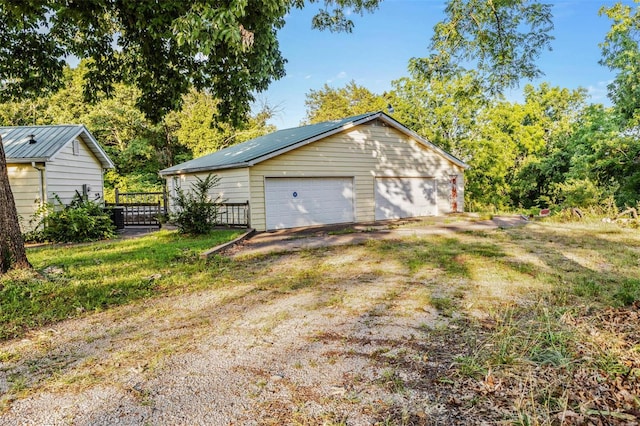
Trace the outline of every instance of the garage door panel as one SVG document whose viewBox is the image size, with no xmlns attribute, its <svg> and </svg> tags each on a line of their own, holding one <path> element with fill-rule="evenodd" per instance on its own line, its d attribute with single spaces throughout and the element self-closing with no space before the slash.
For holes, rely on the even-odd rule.
<svg viewBox="0 0 640 426">
<path fill-rule="evenodd" d="M 266 178 L 265 183 L 266 217 L 267 229 L 279 229 L 324 224 L 354 222 L 353 185 L 353 178 Z"/>
<path fill-rule="evenodd" d="M 375 215 L 376 220 L 391 219 L 437 215 L 437 204 L 435 179 L 429 178 L 385 177 L 385 178 L 375 178 L 375 202 L 376 206 Z"/>
</svg>

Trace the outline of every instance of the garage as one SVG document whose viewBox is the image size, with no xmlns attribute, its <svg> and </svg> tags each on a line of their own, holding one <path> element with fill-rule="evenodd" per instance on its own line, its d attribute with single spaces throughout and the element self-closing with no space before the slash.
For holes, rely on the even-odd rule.
<svg viewBox="0 0 640 426">
<path fill-rule="evenodd" d="M 268 230 L 298 227 L 303 226 L 354 222 L 354 204 L 353 177 L 315 177 L 313 178 L 265 178 L 265 194 L 266 226 Z"/>
<path fill-rule="evenodd" d="M 373 112 L 351 117 L 284 129 L 249 140 L 162 170 L 160 174 L 166 179 L 168 191 L 175 191 L 179 181 L 182 188 L 191 188 L 197 181 L 213 173 L 220 178 L 219 184 L 210 191 L 211 198 L 243 206 L 246 225 L 259 231 L 315 225 L 359 222 L 446 214 L 464 211 L 464 172 L 469 166 L 417 134 L 383 112 Z"/>
<path fill-rule="evenodd" d="M 375 180 L 375 219 L 380 220 L 437 215 L 437 204 L 436 179 L 427 177 L 377 177 Z"/>
</svg>

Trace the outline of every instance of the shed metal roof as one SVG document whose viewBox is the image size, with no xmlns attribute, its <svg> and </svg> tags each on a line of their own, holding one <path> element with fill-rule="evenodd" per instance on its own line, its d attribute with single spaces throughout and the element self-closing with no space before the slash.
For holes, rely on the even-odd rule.
<svg viewBox="0 0 640 426">
<path fill-rule="evenodd" d="M 231 168 L 248 167 L 268 159 L 350 128 L 376 119 L 380 119 L 423 144 L 437 151 L 461 167 L 468 168 L 465 163 L 427 141 L 392 118 L 382 112 L 373 112 L 346 118 L 277 131 L 221 150 L 205 156 L 188 161 L 160 171 L 161 176 L 217 170 Z"/>
<path fill-rule="evenodd" d="M 114 164 L 85 126 L 81 125 L 52 125 L 48 126 L 0 126 L 0 134 L 4 146 L 7 163 L 47 162 L 53 160 L 57 153 L 75 138 L 80 137 L 100 162 L 103 168 L 113 168 Z M 31 143 L 32 139 L 36 143 Z"/>
</svg>

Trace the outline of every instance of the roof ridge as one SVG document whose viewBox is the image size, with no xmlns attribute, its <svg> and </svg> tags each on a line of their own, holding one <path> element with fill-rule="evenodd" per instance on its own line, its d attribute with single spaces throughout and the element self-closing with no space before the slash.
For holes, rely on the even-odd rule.
<svg viewBox="0 0 640 426">
<path fill-rule="evenodd" d="M 314 126 L 332 123 L 348 122 L 349 120 L 353 120 L 357 118 L 363 118 L 368 116 L 378 114 L 384 111 L 372 111 L 370 112 L 364 113 L 351 116 L 340 119 L 326 120 L 321 122 L 305 124 L 299 126 L 282 129 L 277 130 L 276 132 L 303 128 L 305 127 Z"/>
<path fill-rule="evenodd" d="M 29 125 L 7 126 L 0 126 L 0 128 L 21 128 L 40 127 L 40 128 L 47 127 L 86 127 L 85 125 L 81 124 L 74 124 L 68 123 L 70 124 L 62 124 L 40 125 Z"/>
</svg>

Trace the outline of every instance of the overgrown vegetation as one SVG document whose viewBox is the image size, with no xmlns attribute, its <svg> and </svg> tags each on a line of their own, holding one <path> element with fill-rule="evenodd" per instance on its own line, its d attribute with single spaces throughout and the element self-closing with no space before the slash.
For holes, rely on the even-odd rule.
<svg viewBox="0 0 640 426">
<path fill-rule="evenodd" d="M 115 237 L 115 226 L 110 217 L 108 212 L 104 210 L 101 204 L 85 199 L 78 195 L 68 205 L 64 205 L 59 197 L 55 196 L 55 201 L 44 205 L 38 209 L 31 221 L 32 226 L 34 230 L 26 234 L 25 240 L 36 242 L 85 242 L 111 238 Z"/>
<path fill-rule="evenodd" d="M 21 335 L 27 330 L 67 318 L 98 311 L 162 293 L 216 285 L 216 266 L 199 259 L 200 252 L 237 237 L 241 231 L 219 230 L 212 233 L 196 237 L 179 236 L 176 231 L 161 231 L 139 238 L 129 240 L 102 242 L 74 247 L 43 247 L 29 250 L 29 257 L 36 271 L 14 271 L 0 278 L 0 340 Z"/>
<path fill-rule="evenodd" d="M 195 177 L 195 181 L 191 183 L 189 191 L 185 191 L 181 188 L 176 188 L 176 196 L 173 197 L 174 203 L 174 211 L 170 216 L 170 221 L 176 225 L 181 233 L 186 234 L 201 235 L 209 232 L 216 226 L 219 213 L 219 207 L 221 200 L 219 196 L 214 199 L 211 198 L 211 190 L 215 188 L 220 182 L 220 177 L 210 174 L 204 180 L 198 176 Z"/>
</svg>

